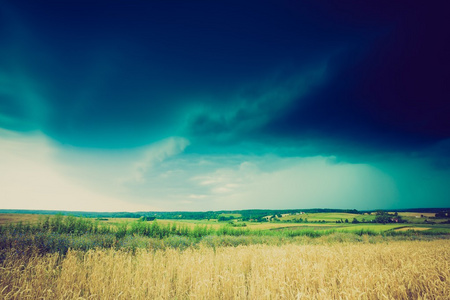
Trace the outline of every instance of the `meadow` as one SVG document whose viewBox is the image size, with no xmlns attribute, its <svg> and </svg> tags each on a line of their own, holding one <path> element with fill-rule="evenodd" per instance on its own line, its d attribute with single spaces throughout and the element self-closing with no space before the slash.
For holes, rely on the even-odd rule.
<svg viewBox="0 0 450 300">
<path fill-rule="evenodd" d="M 97 219 L 58 215 L 33 217 L 16 215 L 13 221 L 0 225 L 0 297 L 6 299 L 257 299 L 447 299 L 450 291 L 450 229 L 448 224 L 378 224 L 324 223 L 254 222 L 206 220 L 164 220 L 146 221 L 142 219 Z"/>
</svg>

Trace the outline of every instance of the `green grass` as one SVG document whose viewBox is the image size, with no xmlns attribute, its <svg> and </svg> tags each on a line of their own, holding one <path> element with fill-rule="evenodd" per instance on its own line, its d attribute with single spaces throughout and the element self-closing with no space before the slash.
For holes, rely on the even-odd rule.
<svg viewBox="0 0 450 300">
<path fill-rule="evenodd" d="M 347 227 L 344 225 L 331 225 L 323 224 L 325 225 L 319 224 L 316 225 L 312 224 L 306 224 L 302 225 L 285 227 L 275 227 L 268 230 L 275 230 L 279 231 L 280 230 L 331 230 L 343 228 Z"/>
<path fill-rule="evenodd" d="M 450 234 L 450 224 L 436 224 L 434 225 L 426 225 L 426 227 L 430 227 L 432 229 L 427 230 L 427 232 L 432 233 L 449 234 Z"/>
</svg>

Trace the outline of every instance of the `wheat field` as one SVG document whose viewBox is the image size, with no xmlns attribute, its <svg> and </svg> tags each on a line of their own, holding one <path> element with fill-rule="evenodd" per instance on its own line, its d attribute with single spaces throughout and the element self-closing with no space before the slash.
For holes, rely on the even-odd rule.
<svg viewBox="0 0 450 300">
<path fill-rule="evenodd" d="M 450 299 L 450 240 L 436 240 L 431 241 L 400 241 L 376 244 L 364 243 L 348 243 L 321 245 L 297 245 L 289 244 L 278 246 L 258 245 L 214 248 L 208 247 L 190 248 L 183 251 L 174 249 L 158 250 L 138 250 L 134 253 L 116 250 L 69 251 L 65 257 L 57 254 L 19 256 L 13 251 L 6 253 L 2 259 L 0 277 L 0 298 L 5 299 Z"/>
</svg>

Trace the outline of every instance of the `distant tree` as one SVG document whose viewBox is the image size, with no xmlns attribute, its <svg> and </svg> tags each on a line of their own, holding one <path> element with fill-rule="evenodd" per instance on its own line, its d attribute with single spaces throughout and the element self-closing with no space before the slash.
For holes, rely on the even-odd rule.
<svg viewBox="0 0 450 300">
<path fill-rule="evenodd" d="M 347 219 L 345 219 L 345 223 L 349 223 L 349 220 Z"/>
<path fill-rule="evenodd" d="M 436 218 L 447 218 L 449 217 L 449 213 L 445 211 L 442 211 L 437 213 L 435 215 Z"/>
<path fill-rule="evenodd" d="M 387 213 L 383 211 L 377 211 L 375 219 L 376 224 L 377 223 L 381 223 L 385 224 L 390 222 L 391 218 L 391 216 Z"/>
<path fill-rule="evenodd" d="M 402 219 L 402 217 L 401 216 L 397 216 L 396 219 L 398 223 L 407 223 L 407 221 Z"/>
<path fill-rule="evenodd" d="M 264 216 L 260 216 L 257 218 L 257 222 L 267 222 L 268 221 L 267 218 L 263 217 Z"/>
<path fill-rule="evenodd" d="M 353 218 L 352 223 L 355 224 L 360 223 L 356 218 Z"/>
</svg>

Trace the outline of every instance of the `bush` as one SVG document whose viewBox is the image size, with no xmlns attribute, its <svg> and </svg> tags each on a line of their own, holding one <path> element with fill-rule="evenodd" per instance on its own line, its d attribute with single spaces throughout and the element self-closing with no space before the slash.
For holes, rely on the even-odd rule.
<svg viewBox="0 0 450 300">
<path fill-rule="evenodd" d="M 195 241 L 187 237 L 183 236 L 172 236 L 163 240 L 164 246 L 177 249 L 184 250 L 193 245 Z"/>
</svg>

